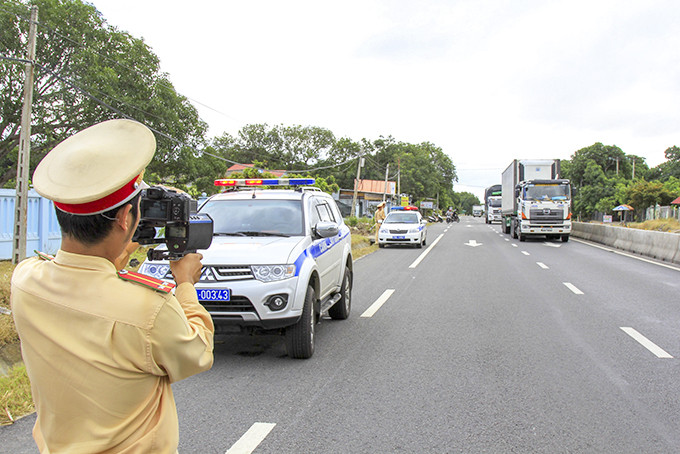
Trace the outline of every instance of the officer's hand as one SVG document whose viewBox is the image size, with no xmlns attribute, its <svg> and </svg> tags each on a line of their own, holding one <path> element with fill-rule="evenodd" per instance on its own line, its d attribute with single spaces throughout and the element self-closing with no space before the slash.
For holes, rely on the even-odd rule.
<svg viewBox="0 0 680 454">
<path fill-rule="evenodd" d="M 170 260 L 170 268 L 177 286 L 184 282 L 188 282 L 193 285 L 198 282 L 201 274 L 202 264 L 200 260 L 203 258 L 202 254 L 196 253 L 190 253 L 178 260 L 174 261 Z"/>
</svg>

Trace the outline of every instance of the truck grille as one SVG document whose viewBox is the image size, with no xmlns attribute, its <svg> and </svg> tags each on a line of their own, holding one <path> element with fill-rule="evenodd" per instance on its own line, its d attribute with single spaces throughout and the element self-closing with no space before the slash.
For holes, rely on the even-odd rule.
<svg viewBox="0 0 680 454">
<path fill-rule="evenodd" d="M 564 210 L 560 209 L 549 209 L 530 209 L 530 223 L 543 224 L 564 223 Z"/>
<path fill-rule="evenodd" d="M 250 280 L 254 279 L 250 266 L 244 265 L 223 265 L 221 266 L 204 266 L 199 282 L 234 281 L 245 280 Z"/>
<path fill-rule="evenodd" d="M 254 306 L 248 298 L 243 296 L 235 296 L 233 294 L 230 301 L 199 301 L 201 305 L 203 305 L 208 312 L 231 312 L 235 313 L 256 312 Z"/>
</svg>

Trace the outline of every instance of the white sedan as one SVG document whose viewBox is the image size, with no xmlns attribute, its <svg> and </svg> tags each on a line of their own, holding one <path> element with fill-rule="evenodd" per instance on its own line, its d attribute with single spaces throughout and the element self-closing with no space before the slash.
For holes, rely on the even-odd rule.
<svg viewBox="0 0 680 454">
<path fill-rule="evenodd" d="M 413 245 L 420 248 L 426 244 L 427 230 L 427 222 L 418 211 L 392 211 L 386 217 L 380 227 L 378 238 L 378 246 L 382 248 L 389 244 Z"/>
</svg>

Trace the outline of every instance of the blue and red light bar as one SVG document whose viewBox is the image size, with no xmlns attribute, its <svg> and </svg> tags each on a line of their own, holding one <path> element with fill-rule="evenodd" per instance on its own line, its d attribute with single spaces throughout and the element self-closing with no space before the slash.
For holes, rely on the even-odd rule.
<svg viewBox="0 0 680 454">
<path fill-rule="evenodd" d="M 244 186 L 291 186 L 312 185 L 316 182 L 314 178 L 292 178 L 290 179 L 221 179 L 215 180 L 214 185 L 219 186 L 243 187 Z"/>
</svg>

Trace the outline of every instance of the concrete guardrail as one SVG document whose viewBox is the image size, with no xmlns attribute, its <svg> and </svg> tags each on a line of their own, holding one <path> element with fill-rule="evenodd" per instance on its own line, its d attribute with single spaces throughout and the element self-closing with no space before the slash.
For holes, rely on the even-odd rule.
<svg viewBox="0 0 680 454">
<path fill-rule="evenodd" d="M 669 262 L 680 264 L 680 234 L 636 229 L 604 224 L 572 222 L 572 236 L 578 238 L 604 244 L 612 247 Z"/>
</svg>

